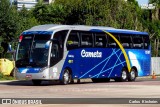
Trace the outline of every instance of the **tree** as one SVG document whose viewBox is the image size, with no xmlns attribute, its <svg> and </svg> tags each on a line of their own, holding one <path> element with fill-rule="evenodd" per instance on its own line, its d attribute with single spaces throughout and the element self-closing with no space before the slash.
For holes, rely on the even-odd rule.
<svg viewBox="0 0 160 107">
<path fill-rule="evenodd" d="M 149 0 L 149 3 L 155 3 L 155 4 L 160 6 L 160 0 Z"/>
<path fill-rule="evenodd" d="M 55 23 L 59 24 L 63 23 L 65 19 L 65 15 L 66 13 L 64 11 L 63 5 L 57 5 L 54 3 L 49 4 L 51 5 L 45 4 L 41 1 L 38 2 L 38 3 L 32 11 L 33 16 L 35 16 L 35 17 L 40 23 L 41 24 L 46 24 Z"/>
<path fill-rule="evenodd" d="M 63 18 L 65 18 L 65 22 L 62 24 L 75 24 L 90 25 L 107 26 L 111 26 L 116 28 L 129 29 L 135 29 L 135 30 L 139 29 L 143 30 L 142 25 L 139 20 L 140 15 L 139 14 L 141 11 L 140 7 L 139 7 L 137 2 L 134 0 L 127 2 L 126 2 L 123 0 L 77 0 L 75 3 L 75 0 L 56 0 L 55 3 L 57 5 L 63 5 L 63 9 L 67 15 L 63 15 L 62 19 Z"/>
<path fill-rule="evenodd" d="M 1 38 L 0 40 L 2 48 L 3 46 L 3 51 L 1 55 L 0 53 L 0 57 L 5 57 L 5 53 L 7 52 L 8 47 L 8 43 L 10 42 L 14 39 L 16 35 L 15 36 L 18 26 L 18 14 L 16 8 L 13 6 L 11 6 L 9 0 L 0 0 L 0 31 Z"/>
<path fill-rule="evenodd" d="M 159 54 L 159 49 L 160 45 L 159 47 L 160 43 L 160 0 L 149 0 L 149 3 L 153 4 L 155 7 L 156 8 L 151 11 L 151 19 L 153 20 L 147 21 L 148 25 L 148 30 L 150 33 L 150 37 L 152 44 L 153 52 L 152 50 L 152 55 L 158 57 L 160 53 Z"/>
<path fill-rule="evenodd" d="M 19 22 L 19 29 L 17 31 L 17 35 L 21 35 L 19 34 L 21 33 L 25 30 L 37 25 L 40 24 L 33 15 L 31 11 L 28 10 L 23 6 L 21 10 L 18 12 Z"/>
</svg>

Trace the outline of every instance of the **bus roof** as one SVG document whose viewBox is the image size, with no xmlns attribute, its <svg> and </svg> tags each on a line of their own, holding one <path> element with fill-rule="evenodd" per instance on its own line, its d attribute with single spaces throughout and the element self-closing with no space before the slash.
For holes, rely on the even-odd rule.
<svg viewBox="0 0 160 107">
<path fill-rule="evenodd" d="M 122 29 L 118 29 L 111 27 L 95 26 L 78 25 L 61 25 L 51 24 L 48 24 L 44 25 L 40 25 L 33 27 L 32 28 L 25 31 L 25 32 L 36 31 L 53 31 L 59 29 L 69 29 L 67 30 L 71 29 L 76 30 L 93 31 L 101 32 L 106 31 L 112 33 L 124 33 L 129 34 L 127 33 L 132 34 L 142 34 L 146 35 L 148 34 L 147 32 L 143 32 L 132 30 Z"/>
</svg>

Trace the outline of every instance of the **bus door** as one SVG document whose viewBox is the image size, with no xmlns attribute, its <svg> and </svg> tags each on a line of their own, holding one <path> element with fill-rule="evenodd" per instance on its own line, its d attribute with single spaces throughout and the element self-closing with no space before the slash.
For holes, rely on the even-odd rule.
<svg viewBox="0 0 160 107">
<path fill-rule="evenodd" d="M 61 60 L 62 56 L 60 50 L 61 49 L 59 43 L 54 41 L 53 40 L 52 45 L 50 56 L 50 66 L 54 66 L 56 64 Z"/>
<path fill-rule="evenodd" d="M 80 58 L 79 60 L 80 55 L 79 57 L 80 44 L 80 40 L 78 31 L 73 31 L 75 30 L 71 31 L 67 40 L 66 47 L 68 51 L 68 54 L 66 60 L 67 58 L 67 63 L 68 64 L 64 65 L 72 69 L 72 76 L 77 78 L 78 77 L 80 73 L 79 74 L 80 70 L 79 68 L 80 68 L 79 64 L 80 64 L 79 62 Z"/>
<path fill-rule="evenodd" d="M 50 57 L 50 65 L 51 67 L 58 63 L 58 62 L 62 60 L 64 52 L 64 42 L 68 32 L 68 30 L 61 30 L 63 31 L 59 31 L 55 33 L 53 38 L 52 43 Z M 61 68 L 60 66 L 59 69 Z"/>
</svg>

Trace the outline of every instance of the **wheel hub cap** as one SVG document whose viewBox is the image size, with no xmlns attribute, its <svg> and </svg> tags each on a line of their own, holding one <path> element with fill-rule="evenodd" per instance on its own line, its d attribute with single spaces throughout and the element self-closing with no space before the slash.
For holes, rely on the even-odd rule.
<svg viewBox="0 0 160 107">
<path fill-rule="evenodd" d="M 131 71 L 131 78 L 134 79 L 135 77 L 135 72 L 133 71 Z"/>
<path fill-rule="evenodd" d="M 124 70 L 122 73 L 122 78 L 125 79 L 127 78 L 127 74 Z"/>
<path fill-rule="evenodd" d="M 66 83 L 69 79 L 69 74 L 66 72 L 64 75 L 64 80 Z"/>
</svg>

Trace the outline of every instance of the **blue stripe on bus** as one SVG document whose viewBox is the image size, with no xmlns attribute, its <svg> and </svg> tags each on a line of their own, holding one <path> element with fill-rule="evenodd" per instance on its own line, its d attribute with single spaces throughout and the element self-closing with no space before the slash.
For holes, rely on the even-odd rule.
<svg viewBox="0 0 160 107">
<path fill-rule="evenodd" d="M 53 32 L 54 31 L 25 31 L 27 32 L 23 32 L 22 35 L 37 34 L 39 34 L 43 35 L 44 33 L 44 35 L 49 34 L 51 35 Z"/>
<path fill-rule="evenodd" d="M 18 71 L 21 73 L 39 73 L 39 72 L 41 68 L 18 68 Z"/>
<path fill-rule="evenodd" d="M 128 31 L 130 30 L 126 31 L 128 30 L 122 30 L 114 29 L 110 30 L 112 29 L 108 30 L 104 30 L 111 33 L 117 33 L 130 34 L 135 34 L 144 35 L 148 35 L 148 33 L 147 32 L 133 31 Z M 102 30 L 96 29 L 92 29 L 89 31 L 96 32 L 104 32 Z"/>
</svg>

